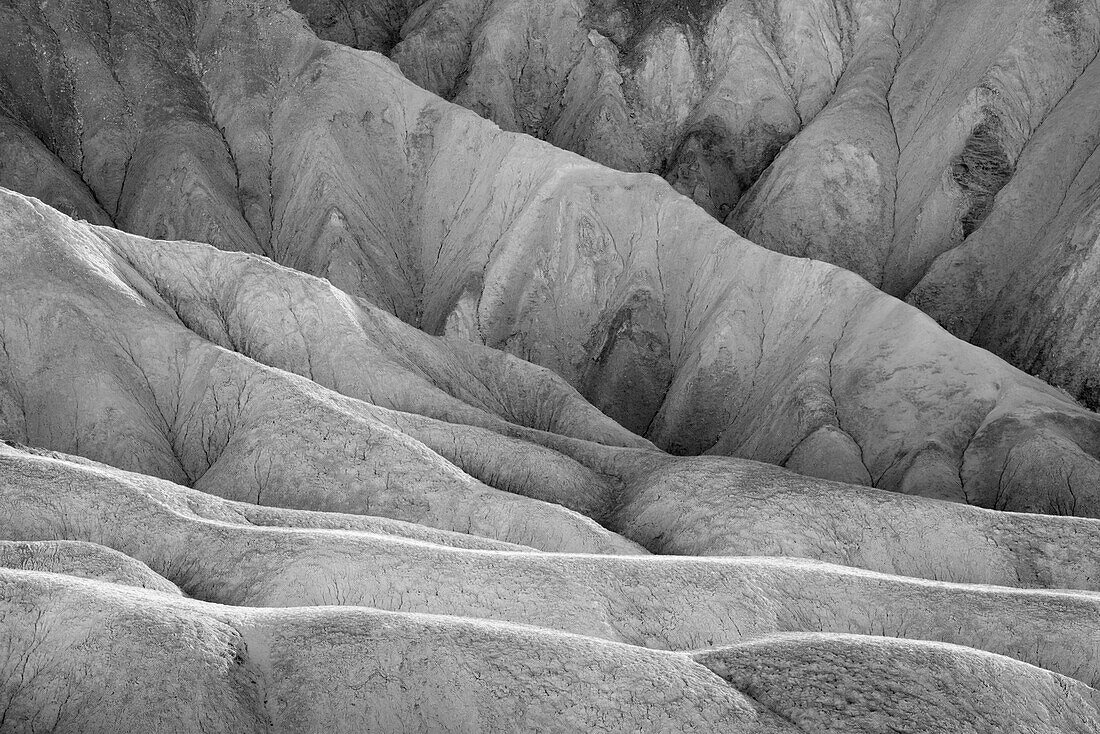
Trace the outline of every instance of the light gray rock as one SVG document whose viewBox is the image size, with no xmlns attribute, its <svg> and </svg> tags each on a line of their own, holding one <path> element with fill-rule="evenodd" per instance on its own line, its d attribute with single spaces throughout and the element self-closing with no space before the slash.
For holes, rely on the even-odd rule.
<svg viewBox="0 0 1100 734">
<path fill-rule="evenodd" d="M 780 252 L 834 262 L 922 308 L 953 332 L 1064 388 L 1093 408 L 1100 407 L 1094 325 L 1099 315 L 1090 253 L 1097 230 L 1092 215 L 1096 138 L 1096 54 L 1100 46 L 1100 9 L 1095 2 L 905 2 L 895 0 L 656 3 L 562 0 L 527 2 L 464 0 L 406 5 L 368 18 L 326 0 L 295 0 L 321 37 L 389 54 L 415 83 L 488 117 L 505 129 L 524 132 L 621 170 L 654 172 L 751 241 Z M 345 27 L 354 20 L 360 41 Z"/>
<path fill-rule="evenodd" d="M 2 540 L 0 544 L 0 567 L 21 570 L 50 572 L 150 589 L 179 596 L 180 591 L 175 585 L 153 572 L 143 563 L 119 552 L 94 543 L 69 540 L 16 541 Z M 18 532 L 13 526 L 8 532 Z"/>
</svg>

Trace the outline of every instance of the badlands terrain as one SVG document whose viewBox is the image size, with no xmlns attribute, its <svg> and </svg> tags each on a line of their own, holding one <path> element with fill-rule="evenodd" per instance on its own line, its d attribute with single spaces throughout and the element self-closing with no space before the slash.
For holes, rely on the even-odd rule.
<svg viewBox="0 0 1100 734">
<path fill-rule="evenodd" d="M 1100 729 L 1100 393 L 1100 2 L 1080 0 L 0 0 L 0 733 L 73 732 L 1081 732 Z"/>
</svg>

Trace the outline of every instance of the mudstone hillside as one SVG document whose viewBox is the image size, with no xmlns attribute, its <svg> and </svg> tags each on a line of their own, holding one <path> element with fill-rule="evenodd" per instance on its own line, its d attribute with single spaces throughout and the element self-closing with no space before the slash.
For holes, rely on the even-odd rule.
<svg viewBox="0 0 1100 734">
<path fill-rule="evenodd" d="M 426 0 L 5 0 L 0 18 L 0 732 L 720 731 L 739 732 L 1097 732 L 1100 726 L 1100 259 L 1100 7 L 1095 0 Z"/>
</svg>

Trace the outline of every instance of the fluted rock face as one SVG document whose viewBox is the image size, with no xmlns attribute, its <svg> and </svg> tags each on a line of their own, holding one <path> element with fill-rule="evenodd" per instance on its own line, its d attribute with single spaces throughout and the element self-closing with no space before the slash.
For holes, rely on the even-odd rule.
<svg viewBox="0 0 1100 734">
<path fill-rule="evenodd" d="M 285 11 L 249 15 L 230 6 L 209 5 L 195 19 L 196 74 L 226 158 L 236 167 L 237 195 L 159 199 L 139 233 L 156 234 L 167 221 L 178 235 L 202 240 L 213 221 L 248 220 L 258 248 L 284 264 L 315 274 L 427 331 L 486 344 L 549 367 L 620 423 L 677 453 L 721 453 L 768 461 L 822 477 L 1009 509 L 1093 514 L 1098 492 L 1097 419 L 1045 386 L 944 334 L 921 315 L 833 267 L 771 255 L 741 240 L 654 177 L 619 174 L 520 135 L 506 133 L 410 84 L 385 59 L 317 41 L 300 17 Z M 153 164 L 192 175 L 169 147 L 156 150 Z M 236 241 L 214 237 L 220 248 L 241 249 Z M 190 120 L 194 111 L 171 109 Z"/>
<path fill-rule="evenodd" d="M 955 333 L 999 353 L 1029 371 L 1066 388 L 1091 407 L 1100 406 L 1100 354 L 1096 340 L 1098 239 L 1097 186 L 1100 181 L 1100 131 L 1096 124 L 1100 110 L 1100 63 L 1093 61 L 1063 99 L 1044 120 L 1019 157 L 1016 174 L 999 193 L 984 225 L 959 247 L 942 255 L 911 293 L 908 300 L 931 313 Z"/>
<path fill-rule="evenodd" d="M 859 274 L 887 292 L 916 304 L 948 329 L 1065 388 L 1093 408 L 1100 406 L 1100 348 L 1090 334 L 1100 315 L 1095 298 L 1093 192 L 1097 178 L 1096 54 L 1100 47 L 1100 6 L 1095 2 L 898 2 L 891 0 L 620 2 L 613 0 L 465 0 L 396 4 L 374 14 L 324 0 L 294 1 L 321 36 L 389 54 L 411 80 L 512 130 L 526 132 L 621 170 L 655 172 L 746 238 L 779 252 L 829 261 Z"/>
<path fill-rule="evenodd" d="M 283 2 L 109 0 L 103 3 L 14 1 L 0 10 L 0 731 L 723 731 L 756 732 L 919 730 L 1094 732 L 1100 725 L 1100 418 L 1062 392 L 948 333 L 925 314 L 837 266 L 782 253 L 826 255 L 891 290 L 953 308 L 953 329 L 981 343 L 1012 344 L 1017 361 L 1060 354 L 1079 367 L 1092 345 L 1079 304 L 1091 275 L 1089 135 L 1070 112 L 1090 105 L 1091 86 L 1073 83 L 1095 34 L 1093 7 L 1009 3 L 987 28 L 991 5 L 854 3 Z M 1041 139 L 1082 165 L 1050 227 L 1039 216 L 1059 194 L 1026 160 Z M 1026 223 L 1042 248 L 994 247 L 994 231 L 1016 235 Z M 1051 98 L 1034 107 L 1022 93 L 1039 77 Z M 771 251 L 733 233 L 719 219 L 745 224 Z M 955 153 L 934 146 L 937 127 L 960 139 Z M 1050 332 L 1025 304 L 1061 314 Z M 963 70 L 954 75 L 927 61 L 935 53 Z M 957 226 L 962 245 L 937 250 Z"/>
<path fill-rule="evenodd" d="M 74 197 L 93 199 L 116 226 L 162 238 L 191 237 L 234 249 L 257 251 L 256 239 L 243 216 L 244 206 L 226 206 L 236 200 L 237 176 L 219 131 L 210 114 L 208 95 L 200 82 L 193 43 L 197 20 L 192 5 L 184 3 L 142 2 L 128 3 L 7 3 L 0 13 L 4 36 L 0 62 L 5 70 L 0 112 L 28 127 L 84 183 L 71 182 Z"/>
<path fill-rule="evenodd" d="M 280 505 L 303 501 L 307 476 L 336 492 L 326 510 L 404 513 L 396 493 L 426 482 L 490 498 L 484 485 L 452 472 L 453 461 L 504 490 L 530 493 L 605 521 L 615 501 L 599 461 L 587 468 L 527 443 L 537 431 L 637 449 L 652 446 L 601 414 L 555 374 L 467 341 L 434 339 L 328 284 L 257 258 L 196 245 L 153 241 L 76 223 L 41 205 L 9 192 L 0 229 L 8 246 L 6 314 L 2 335 L 7 373 L 3 414 L 8 437 L 204 488 L 219 481 L 233 485 L 236 499 L 281 496 Z M 709 261 L 726 283 L 695 282 L 678 266 L 662 277 L 694 286 L 694 297 L 711 306 L 694 314 L 685 296 L 668 324 L 684 319 L 672 383 L 650 431 L 662 443 L 683 450 L 702 450 L 760 457 L 811 473 L 997 508 L 1096 515 L 1097 419 L 1037 381 L 946 335 L 919 313 L 826 266 L 804 268 L 765 251 L 727 242 L 739 255 L 739 275 L 772 291 L 768 299 L 722 267 L 719 254 Z M 569 377 L 579 378 L 558 350 L 587 325 L 559 317 L 570 302 L 552 290 L 544 301 L 558 310 L 530 305 L 512 329 Z M 644 375 L 654 364 L 614 345 L 593 345 L 594 357 L 617 367 L 608 377 Z M 486 430 L 505 434 L 498 446 L 551 474 L 532 485 L 528 467 L 477 443 Z M 363 474 L 331 466 L 334 447 L 348 460 L 366 460 L 379 501 L 363 495 Z M 375 408 L 328 397 L 312 407 L 317 383 Z M 736 353 L 738 329 L 755 329 L 756 351 Z M 629 382 L 608 409 L 638 409 Z M 504 282 L 487 280 L 479 299 L 484 303 L 493 286 L 532 287 L 517 275 Z M 515 296 L 486 310 L 495 321 L 509 302 L 536 304 L 543 299 Z M 730 394 L 722 387 L 753 380 L 756 393 Z M 305 417 L 290 424 L 270 423 L 287 410 Z M 337 420 L 343 440 L 328 445 L 330 420 Z M 615 326 L 628 337 L 640 315 Z M 604 391 L 617 384 L 606 378 L 592 383 Z M 432 513 L 433 522 L 462 523 Z M 521 250 L 508 259 L 536 259 Z M 749 271 L 753 254 L 765 260 Z M 839 312 L 825 303 L 846 302 Z"/>
</svg>

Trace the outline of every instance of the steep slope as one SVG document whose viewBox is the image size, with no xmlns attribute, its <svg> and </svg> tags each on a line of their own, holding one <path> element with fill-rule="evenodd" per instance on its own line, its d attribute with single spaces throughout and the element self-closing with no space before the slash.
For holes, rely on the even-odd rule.
<svg viewBox="0 0 1100 734">
<path fill-rule="evenodd" d="M 833 2 L 771 3 L 713 0 L 686 3 L 553 0 L 535 2 L 467 0 L 392 3 L 385 14 L 365 10 L 360 3 L 294 0 L 291 6 L 303 13 L 320 37 L 390 55 L 413 82 L 491 119 L 505 129 L 527 133 L 619 169 L 659 173 L 713 214 L 724 218 L 779 151 L 827 102 L 852 51 L 852 35 L 859 21 L 850 7 L 833 7 Z"/>
<path fill-rule="evenodd" d="M 1094 60 L 1072 89 L 1042 123 L 1020 156 L 1016 174 L 998 195 L 984 226 L 966 239 L 965 244 L 940 256 L 908 298 L 957 334 L 1001 354 L 1025 369 L 1065 388 L 1089 406 L 1100 406 L 1100 343 L 1097 339 L 1097 266 L 1100 235 L 1097 213 L 1100 202 L 1100 126 L 1100 62 Z"/>
<path fill-rule="evenodd" d="M 924 309 L 957 335 L 991 349 L 1013 363 L 1065 388 L 1094 408 L 1100 405 L 1100 350 L 1091 327 L 1100 317 L 1095 291 L 1096 169 L 1100 7 L 1095 1 L 1055 2 L 968 0 L 952 3 L 879 0 L 805 2 L 726 0 L 696 3 L 628 2 L 617 0 L 461 0 L 392 3 L 385 13 L 366 12 L 362 3 L 293 0 L 321 37 L 390 55 L 415 83 L 484 115 L 504 128 L 534 135 L 615 168 L 656 173 L 748 239 L 777 251 L 834 262 Z"/>
<path fill-rule="evenodd" d="M 8 194 L 3 239 L 6 249 L 3 340 L 4 364 L 4 434 L 38 445 L 65 450 L 204 489 L 218 487 L 237 498 L 318 509 L 380 514 L 449 529 L 459 529 L 552 548 L 579 550 L 631 548 L 583 517 L 559 506 L 495 490 L 462 471 L 413 435 L 459 447 L 445 425 L 341 396 L 310 381 L 258 363 L 206 341 L 189 329 L 126 257 L 133 251 L 113 249 L 117 230 L 87 228 L 71 221 L 68 236 L 55 229 L 62 215 Z M 507 467 L 504 454 L 469 452 L 471 467 L 507 487 L 517 472 L 530 472 L 547 452 L 500 436 L 498 444 L 530 456 L 533 463 Z M 539 482 L 523 485 L 530 493 L 560 493 L 583 481 L 587 472 L 574 462 L 557 461 Z M 354 305 L 325 283 L 252 259 L 271 273 L 331 295 L 343 309 Z M 389 392 L 423 398 L 426 379 L 407 365 L 408 376 Z M 204 248 L 191 260 L 178 246 L 174 269 L 185 278 L 200 275 Z M 584 403 L 566 386 L 533 366 L 533 383 L 545 382 L 565 402 Z M 463 382 L 489 399 L 507 400 L 469 374 Z M 446 360 L 444 347 L 439 364 L 461 374 L 461 360 Z M 600 514 L 578 491 L 570 503 Z M 610 422 L 587 405 L 597 427 Z M 249 287 L 262 294 L 266 285 L 254 280 Z M 280 317 L 294 319 L 292 304 Z M 281 332 L 285 321 L 267 323 Z M 434 501 L 420 499 L 428 491 Z"/>
<path fill-rule="evenodd" d="M 0 233 L 6 248 L 3 333 L 5 434 L 16 440 L 80 455 L 242 499 L 313 509 L 374 513 L 551 549 L 596 549 L 615 542 L 585 518 L 648 517 L 652 493 L 678 505 L 695 490 L 667 497 L 656 490 L 666 484 L 710 489 L 728 473 L 758 477 L 762 487 L 798 483 L 793 477 L 741 462 L 677 462 L 650 452 L 642 460 L 599 444 L 644 448 L 647 443 L 612 423 L 552 373 L 466 341 L 433 339 L 321 281 L 258 258 L 191 244 L 156 242 L 84 225 L 19 194 L 0 193 L 5 204 Z M 739 384 L 734 357 L 773 368 L 761 393 L 787 379 L 798 392 L 774 413 L 753 405 L 728 423 L 718 449 L 745 454 L 727 435 L 742 420 L 757 449 L 775 456 L 797 412 L 838 388 L 813 381 L 816 373 L 843 386 L 881 450 L 851 449 L 841 428 L 811 428 L 811 438 L 790 455 L 810 466 L 864 453 L 858 466 L 909 459 L 883 486 L 994 507 L 1088 515 L 1096 513 L 1099 420 L 1039 383 L 937 330 L 928 319 L 826 266 L 802 266 L 733 240 L 726 246 L 765 260 L 755 273 L 740 259 L 741 277 L 766 285 L 775 277 L 774 298 L 798 299 L 778 316 L 788 333 L 772 335 L 778 355 L 730 353 L 724 343 L 747 313 L 732 282 L 724 294 L 707 292 L 674 269 L 665 278 L 695 290 L 701 303 L 711 303 L 699 323 L 652 433 L 697 438 L 702 431 L 720 431 L 725 386 Z M 846 308 L 872 303 L 870 310 L 841 313 L 778 284 L 793 272 L 821 288 L 865 289 Z M 574 335 L 584 325 L 551 319 L 553 304 L 531 302 L 524 340 Z M 815 332 L 845 317 L 834 345 L 807 344 L 790 331 Z M 573 527 L 569 539 L 549 538 L 533 512 Z M 512 518 L 505 530 L 472 509 L 473 498 Z M 666 516 L 668 523 L 695 515 L 689 503 Z M 913 364 L 909 356 L 918 346 L 927 358 L 941 349 L 939 359 Z M 817 310 L 815 322 L 788 314 L 796 306 Z M 818 421 L 837 421 L 826 402 Z M 415 499 L 427 490 L 436 496 L 434 505 Z M 962 472 L 951 453 L 965 449 Z M 973 406 L 958 425 L 965 400 Z"/>
<path fill-rule="evenodd" d="M 260 246 L 245 217 L 246 203 L 237 204 L 237 175 L 218 128 L 212 122 L 207 94 L 198 77 L 194 53 L 195 16 L 192 4 L 153 2 L 58 3 L 46 4 L 21 0 L 0 7 L 0 28 L 4 28 L 0 56 L 0 113 L 16 120 L 52 151 L 61 164 L 76 173 L 81 182 L 69 187 L 93 198 L 99 212 L 121 228 L 167 238 L 187 236 L 234 249 L 257 252 Z"/>
<path fill-rule="evenodd" d="M 1039 322 L 1006 313 L 1041 260 L 1050 274 L 1028 283 L 1035 303 L 1072 303 L 1091 274 L 1088 130 L 1072 130 L 1092 93 L 1073 79 L 1087 64 L 1098 15 L 1087 3 L 13 0 L 0 8 L 0 731 L 807 731 L 1093 732 L 1100 728 L 1100 418 L 1071 397 L 957 339 L 917 310 L 824 263 L 760 249 L 716 221 L 746 216 L 775 250 L 807 215 L 815 246 L 899 291 L 932 287 L 927 268 L 957 224 L 970 238 L 935 263 L 972 251 L 984 290 L 957 313 L 978 337 L 1052 353 Z M 1002 208 L 1030 178 L 1036 140 L 1073 152 L 1081 168 L 1054 228 L 1037 223 L 1058 187 L 1028 214 L 1032 233 L 1073 232 L 1079 269 L 1016 244 L 996 269 L 980 233 L 1013 232 Z M 424 85 L 503 123 L 506 131 L 406 80 L 388 54 Z M 1067 308 L 1059 327 L 1090 349 L 1089 331 Z M 523 134 L 523 131 L 621 167 L 662 174 L 621 173 Z M 962 153 L 933 149 L 940 127 L 961 140 Z M 933 53 L 960 67 L 954 76 L 927 61 Z"/>
<path fill-rule="evenodd" d="M 722 453 L 763 460 L 828 478 L 1000 508 L 1092 514 L 1100 475 L 1097 420 L 1060 394 L 949 338 L 924 318 L 836 269 L 770 255 L 746 244 L 652 177 L 620 175 L 522 136 L 507 134 L 410 85 L 382 58 L 317 41 L 299 17 L 275 3 L 253 13 L 211 2 L 193 18 L 199 82 L 236 168 L 237 196 L 160 199 L 138 231 L 200 236 L 243 204 L 260 249 L 286 265 L 320 275 L 429 332 L 486 343 L 551 368 L 621 424 L 678 453 Z M 211 239 L 222 248 L 244 248 L 222 232 Z M 73 33 L 92 33 L 79 19 L 60 21 Z M 216 325 L 197 331 L 228 347 Z M 172 146 L 164 146 L 162 166 L 176 165 Z M 152 34 L 159 26 L 151 21 L 133 32 Z M 145 73 L 134 63 L 127 74 Z"/>
<path fill-rule="evenodd" d="M 64 165 L 35 135 L 28 127 L 0 114 L 0 186 L 20 191 L 48 202 L 70 216 L 97 224 L 111 224 L 111 219 L 102 209 L 92 193 L 75 172 Z"/>
</svg>

